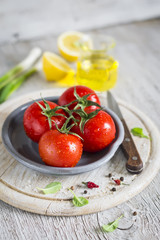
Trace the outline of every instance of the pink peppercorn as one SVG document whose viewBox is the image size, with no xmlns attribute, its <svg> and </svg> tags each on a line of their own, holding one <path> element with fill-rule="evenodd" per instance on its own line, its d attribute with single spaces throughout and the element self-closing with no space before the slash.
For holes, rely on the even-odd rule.
<svg viewBox="0 0 160 240">
<path fill-rule="evenodd" d="M 90 181 L 88 182 L 81 182 L 84 184 L 89 188 L 91 189 L 94 188 L 98 188 L 100 187 L 96 184 Z"/>
<path fill-rule="evenodd" d="M 123 183 L 121 179 L 114 179 L 112 178 L 113 181 L 118 185 L 128 185 L 130 184 Z"/>
<path fill-rule="evenodd" d="M 121 185 L 121 180 L 118 179 L 114 180 L 113 178 L 114 182 L 118 185 Z"/>
</svg>

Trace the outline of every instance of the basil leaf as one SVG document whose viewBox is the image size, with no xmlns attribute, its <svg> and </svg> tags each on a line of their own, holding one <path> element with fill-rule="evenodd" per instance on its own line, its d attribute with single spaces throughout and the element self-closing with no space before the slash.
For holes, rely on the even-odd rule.
<svg viewBox="0 0 160 240">
<path fill-rule="evenodd" d="M 88 204 L 88 200 L 86 198 L 82 197 L 75 197 L 75 195 L 72 201 L 73 205 L 79 207 L 81 207 Z"/>
<path fill-rule="evenodd" d="M 58 192 L 61 188 L 62 187 L 60 182 L 53 182 L 49 184 L 43 189 L 44 188 L 38 188 L 37 186 L 37 189 L 41 191 L 45 194 L 52 194 Z"/>
<path fill-rule="evenodd" d="M 89 202 L 86 198 L 82 197 L 77 197 L 74 192 L 70 189 L 69 189 L 72 193 L 74 196 L 72 202 L 74 206 L 81 207 L 88 204 Z"/>
<path fill-rule="evenodd" d="M 102 227 L 103 231 L 108 232 L 112 232 L 116 229 L 117 229 L 119 222 L 119 220 L 125 215 L 122 215 L 114 221 L 107 224 L 108 225 L 103 225 Z"/>
<path fill-rule="evenodd" d="M 149 139 L 149 137 L 145 135 L 144 136 L 143 129 L 141 128 L 135 127 L 137 128 L 133 128 L 132 127 L 131 132 L 134 136 L 142 137 L 140 138 L 145 138 Z"/>
</svg>

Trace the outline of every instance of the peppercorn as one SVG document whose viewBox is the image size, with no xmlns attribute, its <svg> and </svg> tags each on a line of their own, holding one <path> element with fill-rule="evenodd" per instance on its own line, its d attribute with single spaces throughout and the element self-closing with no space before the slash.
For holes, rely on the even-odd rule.
<svg viewBox="0 0 160 240">
<path fill-rule="evenodd" d="M 114 182 L 118 185 L 121 185 L 121 181 L 118 179 L 114 180 L 113 178 Z"/>
<path fill-rule="evenodd" d="M 108 175 L 109 178 L 113 176 L 112 175 L 110 172 Z"/>
<path fill-rule="evenodd" d="M 69 189 L 74 190 L 74 186 L 70 186 L 72 187 Z"/>
<path fill-rule="evenodd" d="M 133 216 L 136 216 L 137 214 L 136 210 L 134 213 L 133 211 Z"/>
<path fill-rule="evenodd" d="M 124 177 L 120 177 L 120 181 L 124 181 Z"/>
<path fill-rule="evenodd" d="M 110 190 L 114 192 L 115 190 L 116 192 L 116 188 L 114 187 Z"/>
<path fill-rule="evenodd" d="M 84 194 L 87 194 L 87 190 L 84 190 Z"/>
</svg>

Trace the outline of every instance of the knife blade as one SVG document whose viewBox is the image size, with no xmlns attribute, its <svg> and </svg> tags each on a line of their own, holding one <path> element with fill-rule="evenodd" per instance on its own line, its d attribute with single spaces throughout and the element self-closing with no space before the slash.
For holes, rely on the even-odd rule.
<svg viewBox="0 0 160 240">
<path fill-rule="evenodd" d="M 124 127 L 124 133 L 125 131 L 124 139 L 121 145 L 123 151 L 125 156 L 127 159 L 126 168 L 130 173 L 137 174 L 143 171 L 143 163 L 141 158 L 139 154 L 135 144 L 132 138 L 131 134 L 125 121 L 122 114 L 118 104 L 114 97 L 113 96 L 109 90 L 107 93 L 108 107 L 112 110 L 118 115 L 121 120 Z"/>
</svg>

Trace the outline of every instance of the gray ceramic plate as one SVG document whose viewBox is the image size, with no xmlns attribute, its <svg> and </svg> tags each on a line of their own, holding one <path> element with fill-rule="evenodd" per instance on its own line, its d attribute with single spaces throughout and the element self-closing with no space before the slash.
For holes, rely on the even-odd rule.
<svg viewBox="0 0 160 240">
<path fill-rule="evenodd" d="M 29 102 L 14 110 L 7 118 L 4 123 L 2 129 L 2 139 L 4 144 L 6 148 L 15 159 L 26 166 L 32 169 L 46 174 L 61 175 L 73 175 L 82 173 L 90 171 L 95 169 L 99 167 L 107 162 L 113 157 L 119 146 L 122 142 L 124 137 L 124 131 L 123 126 L 120 120 L 114 112 L 109 109 L 105 108 L 105 111 L 109 113 L 112 117 L 116 125 L 117 134 L 116 135 L 116 139 L 107 147 L 103 150 L 96 153 L 90 153 L 84 152 L 81 159 L 78 163 L 74 168 L 63 168 L 47 166 L 41 159 L 39 155 L 38 148 L 38 144 L 29 139 L 26 135 L 23 128 L 23 118 L 24 112 L 28 106 L 34 102 Z M 56 97 L 49 97 L 45 99 L 47 100 L 57 102 L 58 98 Z"/>
</svg>

